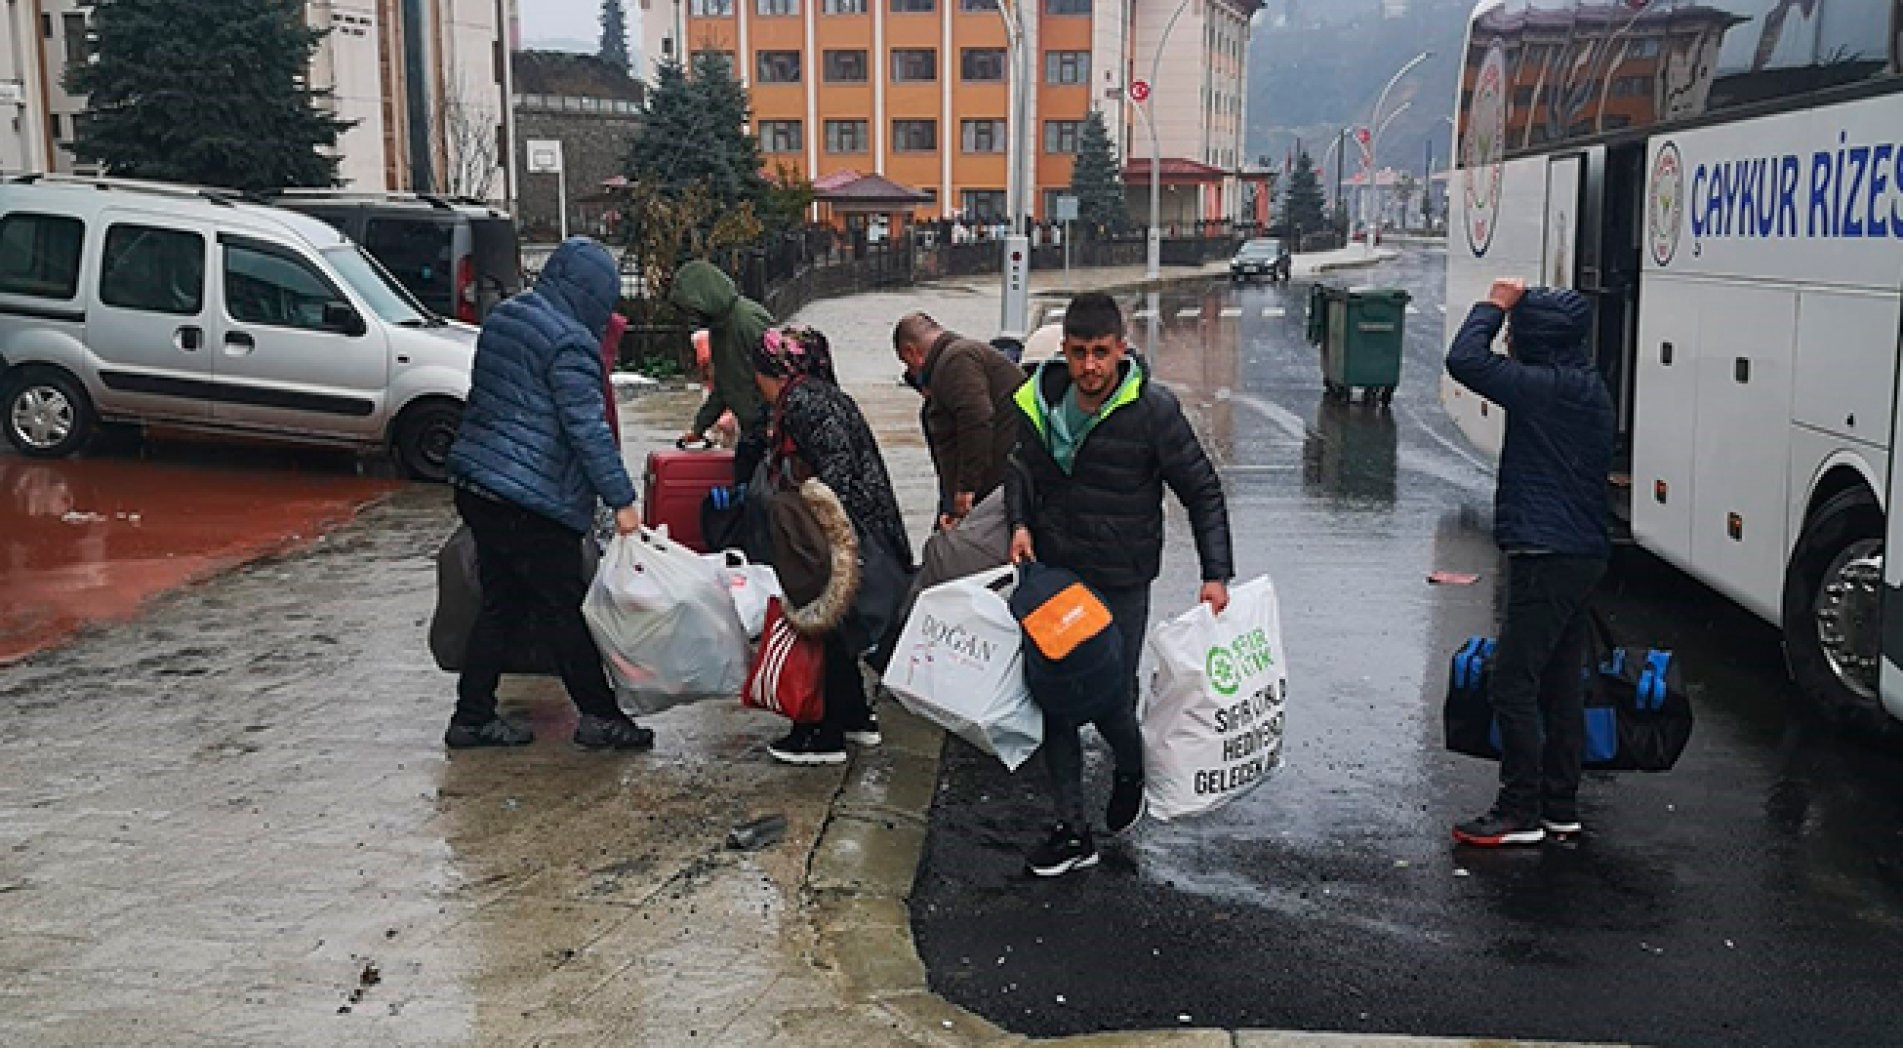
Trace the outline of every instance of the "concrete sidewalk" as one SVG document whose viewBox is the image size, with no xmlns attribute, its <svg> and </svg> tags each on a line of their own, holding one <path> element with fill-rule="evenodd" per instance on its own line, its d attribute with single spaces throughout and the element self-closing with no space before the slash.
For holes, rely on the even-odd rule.
<svg viewBox="0 0 1903 1048">
<path fill-rule="evenodd" d="M 841 769 L 790 769 L 763 752 L 785 724 L 727 701 L 686 706 L 646 719 L 660 735 L 653 754 L 577 753 L 567 742 L 575 714 L 553 680 L 509 679 L 503 706 L 534 724 L 539 739 L 524 750 L 445 753 L 440 741 L 455 682 L 431 664 L 424 644 L 435 591 L 434 553 L 455 522 L 444 490 L 411 486 L 306 552 L 264 561 L 162 600 L 146 614 L 0 672 L 0 1025 L 0 1042 L 39 1045 L 560 1045 L 991 1046 L 1026 1042 L 932 995 L 911 938 L 907 904 L 937 778 L 942 735 L 891 706 L 882 709 L 888 742 Z M 844 380 L 876 428 L 916 534 L 922 534 L 935 485 L 916 425 L 917 396 L 897 383 L 888 325 L 908 309 L 927 308 L 950 325 L 981 333 L 996 316 L 996 292 L 933 289 L 822 302 L 800 317 L 834 335 Z M 1420 1044 L 1402 1039 L 1175 1029 L 1071 1040 L 1080 1045 L 1327 1046 Z M 623 407 L 629 461 L 672 442 L 698 395 L 663 389 Z M 786 837 L 756 852 L 728 848 L 729 828 L 770 813 L 786 816 Z"/>
<path fill-rule="evenodd" d="M 1162 266 L 1158 281 L 1147 281 L 1144 265 L 1074 268 L 1067 275 L 1063 269 L 1034 269 L 1031 273 L 1031 290 L 1035 297 L 1062 298 L 1087 290 L 1124 290 L 1192 281 L 1222 278 L 1229 276 L 1229 259 L 1223 259 L 1197 266 Z M 1343 249 L 1299 254 L 1292 257 L 1291 280 L 1314 280 L 1333 272 L 1371 267 L 1399 256 L 1397 248 L 1381 247 L 1371 251 L 1362 245 L 1351 245 Z M 1002 278 L 996 273 L 938 281 L 918 288 L 911 297 L 935 295 L 946 291 L 989 292 L 998 294 Z M 996 324 L 995 315 L 986 322 Z M 853 298 L 878 297 L 861 295 Z"/>
</svg>

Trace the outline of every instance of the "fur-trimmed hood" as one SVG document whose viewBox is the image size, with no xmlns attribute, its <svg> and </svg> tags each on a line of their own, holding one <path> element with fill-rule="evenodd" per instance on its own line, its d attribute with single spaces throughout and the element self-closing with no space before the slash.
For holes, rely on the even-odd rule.
<svg viewBox="0 0 1903 1048">
<path fill-rule="evenodd" d="M 796 632 L 809 637 L 821 637 L 837 631 L 852 608 L 860 587 L 859 545 L 855 528 L 841 501 L 829 486 L 815 477 L 804 481 L 797 490 L 777 497 L 798 497 L 818 524 L 825 551 L 824 561 L 802 557 L 775 557 L 791 563 L 777 564 L 786 598 L 782 608 L 787 622 Z M 796 594 L 802 596 L 817 591 L 817 596 L 796 605 Z M 821 569 L 826 573 L 822 584 L 817 574 Z"/>
</svg>

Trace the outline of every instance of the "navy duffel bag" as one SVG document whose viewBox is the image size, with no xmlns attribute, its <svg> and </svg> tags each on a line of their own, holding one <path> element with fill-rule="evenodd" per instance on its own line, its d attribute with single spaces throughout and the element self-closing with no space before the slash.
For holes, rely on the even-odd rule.
<svg viewBox="0 0 1903 1048">
<path fill-rule="evenodd" d="M 1593 670 L 1581 669 L 1588 678 L 1584 695 L 1585 733 L 1584 768 L 1602 771 L 1665 771 L 1672 768 L 1690 740 L 1694 719 L 1677 661 L 1670 651 L 1612 646 L 1603 624 L 1595 617 L 1596 651 Z M 1445 744 L 1453 752 L 1496 760 L 1500 757 L 1500 737 L 1488 694 L 1497 644 L 1493 638 L 1475 636 L 1466 641 L 1453 655 L 1449 687 L 1443 713 Z"/>
</svg>

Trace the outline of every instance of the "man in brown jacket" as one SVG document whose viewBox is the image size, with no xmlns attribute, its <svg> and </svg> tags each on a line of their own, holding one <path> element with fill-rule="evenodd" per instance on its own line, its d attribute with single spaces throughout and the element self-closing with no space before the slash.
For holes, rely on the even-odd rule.
<svg viewBox="0 0 1903 1048">
<path fill-rule="evenodd" d="M 1026 380 L 1026 372 L 988 344 L 947 331 L 925 313 L 911 313 L 899 321 L 893 332 L 894 347 L 914 386 L 926 399 L 920 416 L 940 485 L 940 530 L 952 529 L 983 499 L 1002 483 L 1005 468 L 1020 431 L 1011 398 Z"/>
</svg>

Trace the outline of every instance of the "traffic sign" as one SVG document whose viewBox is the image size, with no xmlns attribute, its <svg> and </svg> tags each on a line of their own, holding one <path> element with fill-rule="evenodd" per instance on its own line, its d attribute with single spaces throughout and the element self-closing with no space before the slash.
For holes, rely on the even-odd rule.
<svg viewBox="0 0 1903 1048">
<path fill-rule="evenodd" d="M 1150 95 L 1150 85 L 1146 80 L 1138 79 L 1132 82 L 1129 88 L 1129 94 L 1132 100 L 1139 102 L 1146 101 Z"/>
</svg>

